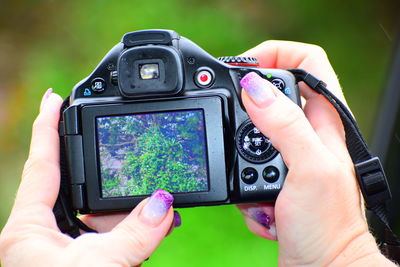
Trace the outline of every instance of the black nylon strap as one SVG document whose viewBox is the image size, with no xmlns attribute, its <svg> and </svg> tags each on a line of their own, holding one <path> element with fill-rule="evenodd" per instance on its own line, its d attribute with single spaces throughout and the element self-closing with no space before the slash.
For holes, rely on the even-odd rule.
<svg viewBox="0 0 400 267">
<path fill-rule="evenodd" d="M 69 199 L 68 183 L 67 181 L 68 173 L 65 150 L 65 144 L 63 138 L 64 134 L 63 123 L 63 113 L 69 105 L 69 97 L 64 100 L 64 101 L 61 107 L 60 112 L 59 130 L 60 142 L 60 175 L 61 177 L 59 193 L 54 208 L 53 206 L 53 211 L 59 228 L 62 232 L 67 234 L 74 238 L 78 237 L 80 234 L 80 230 L 88 232 L 97 232 L 86 225 L 80 220 L 76 217 L 77 215 L 76 211 L 74 211 L 70 204 Z"/>
<path fill-rule="evenodd" d="M 346 139 L 346 145 L 352 160 L 355 166 L 356 174 L 367 208 L 373 212 L 382 224 L 385 230 L 385 239 L 380 246 L 382 253 L 392 260 L 400 263 L 400 240 L 393 232 L 388 222 L 387 217 L 386 203 L 391 199 L 391 195 L 384 171 L 378 158 L 373 156 L 369 150 L 367 144 L 363 138 L 356 122 L 352 115 L 345 105 L 333 94 L 327 89 L 326 84 L 306 71 L 299 69 L 289 69 L 296 77 L 297 82 L 304 82 L 312 89 L 326 98 L 336 109 L 342 121 L 344 127 Z"/>
</svg>

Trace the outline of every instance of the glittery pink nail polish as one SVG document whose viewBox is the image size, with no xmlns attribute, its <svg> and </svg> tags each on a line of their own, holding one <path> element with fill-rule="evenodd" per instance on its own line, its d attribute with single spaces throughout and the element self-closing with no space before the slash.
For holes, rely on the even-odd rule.
<svg viewBox="0 0 400 267">
<path fill-rule="evenodd" d="M 273 90 L 273 86 L 271 83 L 264 79 L 254 72 L 250 72 L 241 79 L 240 83 L 243 88 L 248 94 L 257 106 L 263 108 L 269 105 L 275 100 L 276 96 Z"/>
<path fill-rule="evenodd" d="M 141 215 L 146 219 L 144 220 L 151 222 L 151 223 L 156 225 L 160 223 L 165 216 L 172 204 L 174 199 L 172 195 L 166 191 L 161 189 L 158 189 L 153 193 L 148 201 L 141 211 Z"/>
</svg>

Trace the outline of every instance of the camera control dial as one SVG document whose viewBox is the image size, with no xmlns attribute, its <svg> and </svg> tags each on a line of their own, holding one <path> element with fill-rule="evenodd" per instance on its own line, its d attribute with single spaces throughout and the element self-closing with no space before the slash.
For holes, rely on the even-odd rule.
<svg viewBox="0 0 400 267">
<path fill-rule="evenodd" d="M 245 57 L 233 56 L 230 56 L 226 57 L 219 57 L 218 60 L 230 65 L 237 66 L 242 66 L 259 67 L 259 64 L 256 58 L 254 57 Z"/>
<path fill-rule="evenodd" d="M 254 125 L 251 121 L 245 121 L 239 128 L 237 132 L 236 139 L 236 145 L 239 152 L 242 157 L 248 161 L 255 163 L 263 163 L 268 161 L 276 155 L 277 153 L 276 149 L 272 146 L 268 138 L 263 135 Z"/>
</svg>

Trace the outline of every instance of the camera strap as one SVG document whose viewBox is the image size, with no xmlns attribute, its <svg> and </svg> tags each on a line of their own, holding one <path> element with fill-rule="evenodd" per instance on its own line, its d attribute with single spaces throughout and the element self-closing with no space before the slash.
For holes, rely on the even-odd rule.
<svg viewBox="0 0 400 267">
<path fill-rule="evenodd" d="M 86 225 L 82 221 L 77 218 L 77 212 L 73 209 L 69 200 L 70 199 L 69 195 L 70 193 L 68 189 L 68 179 L 67 181 L 68 174 L 65 145 L 63 138 L 64 134 L 64 128 L 63 113 L 69 105 L 69 96 L 64 101 L 61 107 L 60 112 L 59 130 L 60 142 L 60 174 L 61 178 L 60 185 L 60 190 L 55 204 L 53 208 L 53 212 L 55 216 L 60 231 L 67 234 L 74 238 L 78 237 L 81 234 L 80 231 L 81 230 L 88 232 L 97 232 Z"/>
<path fill-rule="evenodd" d="M 383 226 L 385 233 L 384 239 L 379 245 L 382 253 L 390 259 L 400 263 L 400 241 L 390 227 L 387 216 L 387 202 L 391 200 L 391 192 L 382 166 L 378 157 L 373 156 L 369 150 L 367 145 L 361 134 L 357 124 L 354 118 L 346 106 L 332 93 L 328 89 L 325 83 L 309 73 L 301 69 L 289 69 L 290 72 L 295 75 L 297 82 L 303 82 L 316 92 L 324 96 L 334 107 L 337 111 L 342 121 L 344 127 L 346 140 L 346 145 L 352 160 L 354 164 L 356 175 L 367 209 L 372 211 Z"/>
</svg>

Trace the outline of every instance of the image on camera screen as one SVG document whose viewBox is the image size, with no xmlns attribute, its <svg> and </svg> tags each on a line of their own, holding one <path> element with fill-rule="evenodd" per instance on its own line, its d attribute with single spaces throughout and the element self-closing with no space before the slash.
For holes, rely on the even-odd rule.
<svg viewBox="0 0 400 267">
<path fill-rule="evenodd" d="M 96 117 L 98 150 L 100 162 L 102 198 L 134 196 L 151 194 L 157 189 L 162 189 L 175 193 L 183 193 L 208 191 L 208 179 L 206 145 L 204 122 L 204 115 L 202 110 L 192 110 L 188 111 L 178 111 L 102 117 Z"/>
</svg>

